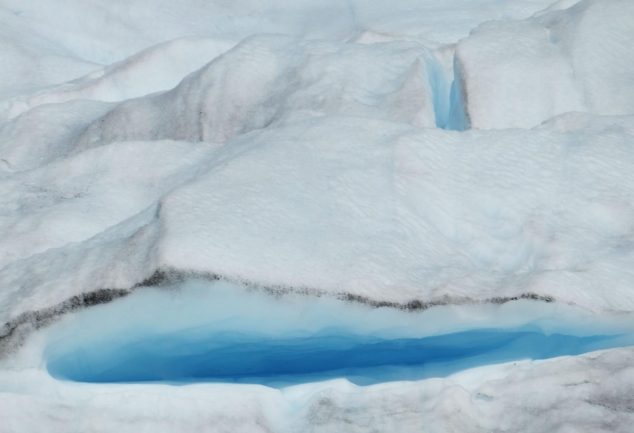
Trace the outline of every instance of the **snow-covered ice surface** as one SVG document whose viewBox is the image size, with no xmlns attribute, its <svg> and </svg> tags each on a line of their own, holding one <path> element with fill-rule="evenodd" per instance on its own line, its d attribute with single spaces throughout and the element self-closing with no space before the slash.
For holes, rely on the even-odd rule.
<svg viewBox="0 0 634 433">
<path fill-rule="evenodd" d="M 461 72 L 462 85 L 467 97 L 467 114 L 472 127 L 485 128 L 533 127 L 558 114 L 577 111 L 606 115 L 631 114 L 634 110 L 634 87 L 627 84 L 632 76 L 632 59 L 634 55 L 634 46 L 631 42 L 634 37 L 634 2 L 627 0 L 614 1 L 584 1 L 564 10 L 551 10 L 522 21 L 500 21 L 483 24 L 468 37 L 459 42 L 456 52 L 456 62 Z"/>
<path fill-rule="evenodd" d="M 630 347 L 634 307 L 634 5 L 631 0 L 298 0 L 179 0 L 4 0 L 0 10 L 0 432 L 204 431 L 215 432 L 630 432 L 634 423 L 634 350 Z M 424 338 L 485 329 L 537 329 L 544 338 L 555 334 L 582 338 L 618 334 L 627 336 L 617 344 L 548 353 L 563 356 L 545 360 L 537 351 L 510 358 L 488 358 L 431 374 L 379 375 L 378 385 L 360 386 L 348 372 L 304 380 L 285 379 L 288 386 L 226 383 L 83 383 L 59 378 L 83 379 L 77 371 L 95 372 L 82 353 L 124 353 L 120 342 L 153 336 L 198 329 L 197 344 L 213 323 L 230 333 L 263 336 L 286 342 L 308 331 L 338 337 L 388 338 Z M 180 357 L 179 339 L 164 345 Z M 141 351 L 127 358 L 152 363 Z M 367 363 L 376 350 L 354 355 Z"/>
</svg>

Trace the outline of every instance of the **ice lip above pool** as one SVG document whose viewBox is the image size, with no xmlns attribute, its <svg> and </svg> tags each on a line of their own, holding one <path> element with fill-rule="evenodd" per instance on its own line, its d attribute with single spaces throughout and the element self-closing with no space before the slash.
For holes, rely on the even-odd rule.
<svg viewBox="0 0 634 433">
<path fill-rule="evenodd" d="M 138 382 L 157 381 L 175 383 L 204 382 L 256 383 L 277 386 L 344 377 L 358 384 L 369 384 L 392 380 L 409 380 L 446 375 L 470 367 L 521 359 L 542 359 L 631 344 L 633 339 L 615 326 L 597 325 L 596 331 L 581 327 L 582 319 L 572 320 L 574 314 L 545 305 L 536 310 L 535 303 L 525 305 L 525 320 L 518 319 L 514 307 L 487 307 L 481 310 L 449 309 L 416 313 L 371 308 L 333 300 L 298 296 L 278 299 L 259 293 L 250 293 L 224 283 L 189 282 L 179 291 L 146 291 L 118 301 L 73 315 L 52 328 L 44 355 L 48 370 L 54 377 L 81 382 Z"/>
</svg>

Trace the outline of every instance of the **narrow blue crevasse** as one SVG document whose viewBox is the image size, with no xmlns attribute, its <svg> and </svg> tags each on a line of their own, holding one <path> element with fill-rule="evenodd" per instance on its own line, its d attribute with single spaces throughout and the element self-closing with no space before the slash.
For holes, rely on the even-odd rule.
<svg viewBox="0 0 634 433">
<path fill-rule="evenodd" d="M 453 68 L 453 80 L 450 88 L 449 97 L 449 110 L 446 125 L 446 129 L 461 131 L 467 130 L 469 127 L 466 111 L 466 104 L 463 86 L 463 82 L 462 71 L 458 60 L 454 57 Z"/>
<path fill-rule="evenodd" d="M 435 118 L 436 127 L 449 130 L 463 131 L 469 128 L 462 85 L 462 80 L 461 69 L 458 61 L 454 58 L 452 70 L 446 72 L 438 60 L 430 56 L 426 63 L 429 85 L 431 92 Z"/>
</svg>

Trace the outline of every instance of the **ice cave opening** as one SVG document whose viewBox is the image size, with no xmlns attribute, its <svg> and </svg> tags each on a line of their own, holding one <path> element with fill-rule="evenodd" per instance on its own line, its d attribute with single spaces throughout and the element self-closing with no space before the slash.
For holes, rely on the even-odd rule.
<svg viewBox="0 0 634 433">
<path fill-rule="evenodd" d="M 288 294 L 277 296 L 225 282 L 190 281 L 171 288 L 139 290 L 126 298 L 68 315 L 50 329 L 44 357 L 49 373 L 58 379 L 94 383 L 132 382 L 155 382 L 181 384 L 196 382 L 246 383 L 279 386 L 338 378 L 344 378 L 361 385 L 390 381 L 445 376 L 470 367 L 526 359 L 543 359 L 632 344 L 633 340 L 622 323 L 589 323 L 582 313 L 570 308 L 525 300 L 504 305 L 456 306 L 435 307 L 421 312 L 407 312 L 392 308 L 376 308 L 330 298 Z"/>
</svg>

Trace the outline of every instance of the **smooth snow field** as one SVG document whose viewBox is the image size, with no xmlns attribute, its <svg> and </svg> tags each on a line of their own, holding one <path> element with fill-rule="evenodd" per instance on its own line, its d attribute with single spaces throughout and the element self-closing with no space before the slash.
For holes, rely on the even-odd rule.
<svg viewBox="0 0 634 433">
<path fill-rule="evenodd" d="M 584 323 L 574 310 L 547 306 L 538 311 L 529 305 L 517 308 L 500 307 L 468 313 L 475 308 L 445 308 L 440 312 L 393 312 L 371 307 L 351 306 L 340 301 L 293 295 L 272 299 L 267 295 L 222 282 L 191 281 L 156 292 L 145 289 L 118 301 L 76 314 L 54 327 L 44 355 L 48 371 L 56 378 L 84 382 L 126 382 L 163 381 L 168 383 L 217 382 L 255 383 L 278 386 L 336 378 L 346 378 L 355 383 L 364 385 L 391 380 L 412 380 L 445 375 L 476 366 L 522 359 L 542 359 L 634 344 L 634 333 L 597 323 Z M 518 315 L 515 324 L 511 321 L 504 327 L 504 317 L 512 312 Z M 435 320 L 437 329 L 430 327 L 429 320 Z"/>
</svg>

